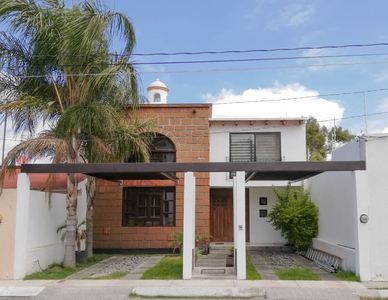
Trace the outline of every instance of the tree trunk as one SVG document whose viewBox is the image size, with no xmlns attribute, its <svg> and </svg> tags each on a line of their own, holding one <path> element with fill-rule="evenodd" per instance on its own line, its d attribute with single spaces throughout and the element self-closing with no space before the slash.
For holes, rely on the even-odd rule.
<svg viewBox="0 0 388 300">
<path fill-rule="evenodd" d="M 65 249 L 64 266 L 76 267 L 75 254 L 75 246 L 77 230 L 77 218 L 76 214 L 77 210 L 77 202 L 78 186 L 77 173 L 67 174 L 67 195 L 66 200 L 67 218 L 67 222 L 65 242 Z M 67 163 L 78 163 L 79 147 L 76 140 L 76 135 L 74 131 L 71 136 L 71 142 L 72 146 L 69 150 L 67 156 Z"/>
<path fill-rule="evenodd" d="M 77 205 L 77 174 L 67 174 L 67 196 L 66 200 L 67 216 L 67 223 L 65 239 L 65 252 L 64 263 L 63 261 L 64 266 L 69 266 L 74 268 L 76 266 L 75 257 L 75 250 L 77 219 L 76 213 Z"/>
<path fill-rule="evenodd" d="M 95 181 L 95 177 L 89 176 L 88 175 L 86 187 L 87 199 L 87 210 L 86 221 L 87 219 L 86 226 L 86 247 L 87 257 L 88 259 L 92 257 L 93 257 L 93 211 L 95 192 L 95 187 L 96 183 Z"/>
</svg>

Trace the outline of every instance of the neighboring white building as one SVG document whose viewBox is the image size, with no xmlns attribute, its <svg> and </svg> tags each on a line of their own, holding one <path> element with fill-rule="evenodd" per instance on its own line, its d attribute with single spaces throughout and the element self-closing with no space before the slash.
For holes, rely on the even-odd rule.
<svg viewBox="0 0 388 300">
<path fill-rule="evenodd" d="M 257 119 L 210 119 L 210 162 L 257 161 L 269 162 L 276 161 L 306 161 L 306 118 Z M 282 189 L 289 183 L 285 181 L 248 181 L 245 186 L 250 190 L 246 193 L 247 221 L 247 241 L 253 244 L 283 244 L 287 241 L 282 237 L 280 231 L 276 231 L 268 221 L 267 214 L 276 203 L 277 199 L 272 186 Z M 233 185 L 232 174 L 228 173 L 210 173 L 211 235 L 218 241 L 230 242 L 231 225 L 226 224 L 223 228 L 221 223 L 227 217 L 228 211 L 232 205 L 227 203 L 232 201 L 232 189 Z M 220 204 L 224 204 L 224 209 L 220 208 Z"/>
<path fill-rule="evenodd" d="M 388 236 L 387 232 L 388 224 L 388 161 L 387 157 L 388 149 L 388 134 L 377 134 L 363 136 L 338 149 L 333 152 L 332 161 L 366 160 L 366 171 L 342 172 L 327 172 L 309 179 L 312 190 L 312 198 L 319 208 L 320 212 L 319 223 L 319 235 L 314 241 L 314 247 L 342 258 L 341 268 L 355 271 L 363 281 L 388 281 Z"/>
</svg>

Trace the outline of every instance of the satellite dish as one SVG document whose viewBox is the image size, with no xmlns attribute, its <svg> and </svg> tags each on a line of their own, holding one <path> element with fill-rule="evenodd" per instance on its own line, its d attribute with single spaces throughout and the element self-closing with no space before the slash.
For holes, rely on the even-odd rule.
<svg viewBox="0 0 388 300">
<path fill-rule="evenodd" d="M 20 156 L 18 157 L 17 158 L 17 163 L 21 164 L 19 165 L 24 164 L 28 164 L 28 158 L 24 156 Z"/>
</svg>

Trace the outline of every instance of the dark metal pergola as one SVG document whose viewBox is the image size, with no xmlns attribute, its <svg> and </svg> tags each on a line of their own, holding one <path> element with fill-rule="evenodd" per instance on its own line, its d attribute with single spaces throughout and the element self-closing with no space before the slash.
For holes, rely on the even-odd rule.
<svg viewBox="0 0 388 300">
<path fill-rule="evenodd" d="M 332 161 L 322 162 L 298 161 L 296 162 L 204 162 L 182 163 L 106 163 L 86 164 L 82 163 L 72 164 L 23 164 L 21 167 L 21 173 L 80 173 L 102 179 L 111 181 L 126 180 L 171 180 L 176 181 L 179 179 L 174 173 L 181 172 L 225 172 L 246 171 L 246 180 L 264 180 L 299 181 L 319 174 L 328 171 L 347 171 L 366 170 L 366 165 L 365 161 Z"/>
</svg>

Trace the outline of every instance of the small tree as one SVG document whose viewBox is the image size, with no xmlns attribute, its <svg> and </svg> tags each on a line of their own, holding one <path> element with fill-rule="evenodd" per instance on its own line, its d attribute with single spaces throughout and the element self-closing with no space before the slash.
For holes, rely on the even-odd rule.
<svg viewBox="0 0 388 300">
<path fill-rule="evenodd" d="M 275 228 L 276 230 L 280 230 L 282 235 L 287 239 L 288 243 L 295 245 L 296 249 L 302 250 L 312 243 L 312 238 L 316 237 L 318 233 L 318 221 L 319 211 L 316 205 L 311 201 L 310 190 L 302 187 L 298 190 L 292 189 L 290 183 L 283 194 L 277 188 L 273 188 L 278 200 L 272 211 L 268 214 L 269 220 Z"/>
</svg>

